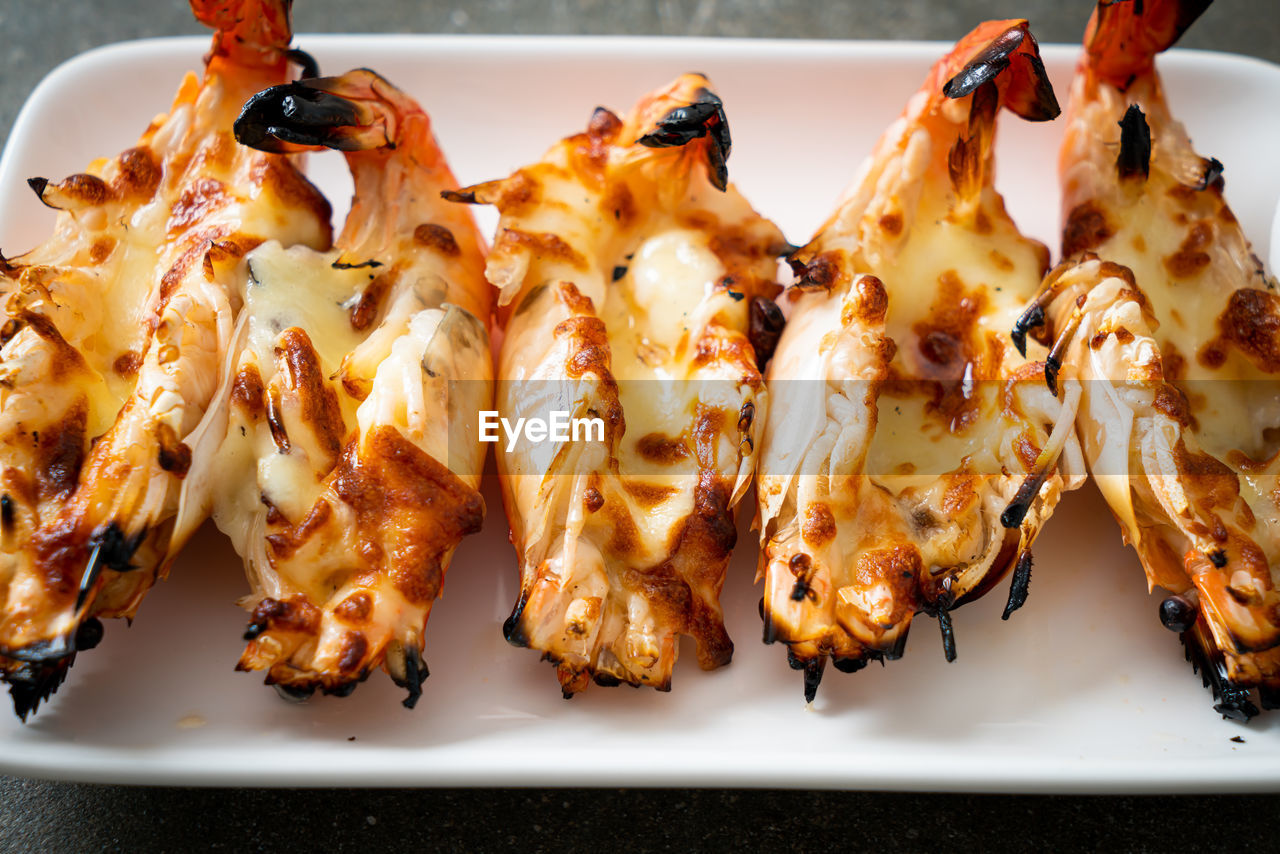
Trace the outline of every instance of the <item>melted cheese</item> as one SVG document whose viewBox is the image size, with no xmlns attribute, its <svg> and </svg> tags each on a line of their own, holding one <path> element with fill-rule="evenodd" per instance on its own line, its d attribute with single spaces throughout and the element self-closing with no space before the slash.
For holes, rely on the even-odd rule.
<svg viewBox="0 0 1280 854">
<path fill-rule="evenodd" d="M 1002 216 L 991 216 L 991 233 L 977 233 L 971 223 L 957 222 L 947 216 L 947 207 L 953 202 L 947 196 L 926 194 L 915 217 L 915 226 L 890 258 L 871 271 L 883 280 L 890 294 L 887 322 L 890 336 L 900 343 L 915 340 L 914 325 L 928 317 L 930 308 L 936 302 L 940 278 L 946 273 L 954 273 L 965 293 L 979 293 L 987 305 L 977 318 L 978 328 L 1004 341 L 1039 281 L 1041 262 L 1035 244 L 1020 235 L 1010 220 Z M 989 210 L 1001 204 L 993 189 L 983 193 L 983 207 Z M 916 355 L 899 351 L 900 360 Z M 937 175 L 932 180 L 947 180 Z"/>
<path fill-rule="evenodd" d="M 1187 184 L 1197 179 L 1203 168 L 1181 126 L 1170 116 L 1155 76 L 1142 76 L 1124 94 L 1103 83 L 1086 87 L 1085 74 L 1079 74 L 1073 87 L 1071 120 L 1063 153 L 1064 211 L 1068 214 L 1084 201 L 1099 205 L 1114 233 L 1092 249 L 1102 258 L 1130 268 L 1158 323 L 1152 334 L 1169 368 L 1174 353 L 1180 358 L 1180 375 L 1174 380 L 1185 392 L 1196 420 L 1194 432 L 1203 449 L 1223 460 L 1236 448 L 1255 458 L 1265 458 L 1275 451 L 1262 434 L 1261 426 L 1280 423 L 1280 396 L 1276 395 L 1274 379 L 1262 373 L 1232 347 L 1223 365 L 1211 367 L 1198 359 L 1200 348 L 1218 336 L 1218 320 L 1231 293 L 1242 287 L 1265 287 L 1265 280 L 1257 274 L 1241 229 L 1212 190 L 1187 198 Z M 1139 184 L 1116 182 L 1114 150 L 1120 136 L 1116 124 L 1130 103 L 1138 103 L 1147 115 L 1153 136 L 1150 176 Z M 1213 235 L 1213 244 L 1198 247 L 1206 256 L 1199 270 L 1180 277 L 1173 275 L 1165 260 L 1175 256 L 1202 219 Z M 1244 429 L 1240 414 L 1247 412 L 1258 429 Z"/>
<path fill-rule="evenodd" d="M 521 170 L 492 195 L 502 215 L 487 275 L 515 308 L 506 320 L 499 372 L 498 410 L 510 421 L 562 408 L 580 417 L 601 406 L 612 407 L 610 378 L 614 379 L 625 428 L 613 448 L 596 443 L 520 443 L 510 452 L 500 448 L 499 465 L 514 541 L 521 555 L 524 630 L 530 644 L 562 662 L 561 677 L 593 671 L 635 683 L 665 684 L 675 657 L 675 632 L 693 632 L 701 643 L 720 644 L 714 619 L 693 626 L 688 615 L 697 602 L 714 611 L 722 562 L 692 569 L 681 537 L 694 510 L 695 491 L 709 479 L 736 504 L 755 459 L 738 444 L 737 423 L 745 402 L 756 398 L 761 420 L 767 408 L 751 366 L 744 363 L 750 295 L 767 292 L 777 266 L 768 251 L 783 244 L 781 235 L 733 189 L 715 191 L 704 176 L 697 152 L 633 146 L 634 128 L 609 139 L 607 160 L 576 136 L 552 148 L 541 163 Z M 660 586 L 636 586 L 629 573 L 661 566 L 689 576 L 691 602 L 669 601 Z M 607 337 L 609 377 L 594 377 L 597 339 L 593 316 L 603 322 Z M 749 277 L 737 294 L 720 287 L 727 265 Z M 698 437 L 693 429 L 709 411 L 716 414 Z M 590 362 L 574 349 L 581 341 L 592 347 Z M 659 452 L 640 453 L 642 439 Z M 520 240 L 505 239 L 512 229 L 525 234 Z"/>
<path fill-rule="evenodd" d="M 1039 284 L 1047 259 L 1044 247 L 1020 235 L 989 183 L 970 198 L 957 198 L 949 169 L 950 151 L 969 123 L 970 100 L 948 100 L 928 85 L 908 103 L 904 117 L 889 128 L 834 212 L 799 255 L 810 266 L 792 295 L 790 317 L 769 372 L 770 393 L 775 403 L 760 469 L 766 621 L 800 661 L 864 656 L 867 648 L 892 650 L 920 606 L 927 608 L 944 572 L 952 595 L 963 596 L 983 586 L 1009 536 L 1029 545 L 1055 504 L 1064 480 L 1056 473 L 1045 483 L 1019 531 L 1010 534 L 997 521 L 1025 475 L 1019 438 L 1044 446 L 1057 413 L 1021 394 L 1008 412 L 1003 405 L 1004 382 L 1025 361 L 1006 343 L 1010 329 Z M 934 407 L 935 390 L 966 398 L 959 412 L 942 412 Z M 807 567 L 804 591 L 797 584 L 799 566 Z M 977 478 L 946 478 L 961 470 Z"/>
<path fill-rule="evenodd" d="M 984 474 L 1000 473 L 1001 465 L 996 456 L 1004 425 L 993 405 L 994 389 L 989 384 L 980 391 L 985 400 L 981 415 L 969 429 L 958 433 L 947 429 L 936 416 L 927 412 L 929 401 L 923 396 L 900 397 L 883 395 L 879 398 L 876 430 L 867 455 L 865 471 L 875 482 L 897 495 L 908 489 L 925 489 L 936 483 L 941 476 L 955 471 L 967 463 L 971 470 Z"/>
<path fill-rule="evenodd" d="M 357 346 L 366 335 L 351 326 L 349 309 L 363 288 L 377 274 L 368 268 L 336 269 L 332 266 L 342 252 L 318 253 L 304 246 L 286 248 L 276 241 L 270 241 L 255 249 L 247 258 L 249 275 L 243 289 L 244 310 L 249 316 L 248 347 L 256 356 L 264 383 L 268 383 L 275 372 L 277 339 L 286 330 L 295 326 L 306 332 L 319 358 L 326 376 L 333 376 L 338 370 L 345 355 Z M 354 412 L 358 403 L 340 387 L 338 396 L 346 424 L 354 423 Z"/>
<path fill-rule="evenodd" d="M 611 327 L 610 336 L 630 358 L 615 360 L 615 374 L 621 378 L 637 360 L 634 354 L 637 344 L 652 343 L 663 347 L 669 352 L 674 351 L 687 333 L 697 307 L 712 291 L 716 281 L 724 275 L 723 265 L 707 245 L 705 234 L 688 229 L 673 229 L 648 238 L 636 252 L 621 287 L 611 289 L 607 302 L 606 322 L 617 317 L 618 304 L 627 301 L 647 314 L 642 332 L 636 329 L 634 314 L 631 319 L 630 331 Z"/>
</svg>

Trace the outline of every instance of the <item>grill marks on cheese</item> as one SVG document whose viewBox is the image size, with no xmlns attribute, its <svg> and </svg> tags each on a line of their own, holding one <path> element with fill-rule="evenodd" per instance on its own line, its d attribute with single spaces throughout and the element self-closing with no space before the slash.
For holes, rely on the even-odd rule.
<svg viewBox="0 0 1280 854">
<path fill-rule="evenodd" d="M 687 75 L 642 100 L 626 121 L 599 109 L 585 132 L 555 145 L 542 160 L 501 181 L 472 188 L 474 200 L 496 204 L 502 216 L 487 272 L 507 307 L 497 406 L 508 419 L 570 408 L 574 417 L 602 417 L 606 426 L 605 442 L 525 445 L 499 457 L 504 494 L 521 567 L 521 598 L 506 627 L 509 641 L 544 651 L 555 663 L 565 695 L 582 690 L 591 681 L 669 687 L 679 634 L 693 636 L 702 668 L 727 663 L 733 647 L 724 629 L 718 598 L 734 537 L 733 510 L 751 475 L 760 421 L 742 413 L 763 411 L 766 402 L 752 347 L 746 338 L 752 301 L 775 295 L 776 258 L 786 244 L 777 228 L 756 214 L 736 190 L 718 191 L 707 181 L 705 137 L 676 148 L 645 148 L 635 142 L 671 109 L 695 102 L 708 83 L 699 75 Z"/>
</svg>

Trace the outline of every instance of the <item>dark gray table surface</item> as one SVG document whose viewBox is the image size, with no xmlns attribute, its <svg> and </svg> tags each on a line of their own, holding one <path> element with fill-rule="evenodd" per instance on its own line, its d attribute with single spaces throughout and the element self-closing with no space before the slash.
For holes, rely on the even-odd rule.
<svg viewBox="0 0 1280 854">
<path fill-rule="evenodd" d="M 187 850 L 192 848 L 342 850 L 402 848 L 459 850 L 596 851 L 603 849 L 823 851 L 836 848 L 914 850 L 931 848 L 1197 850 L 1242 843 L 1268 851 L 1275 844 L 1273 822 L 1280 800 L 1272 795 L 1197 798 L 1063 797 L 671 790 L 208 790 L 96 786 L 0 777 L 0 850 Z M 983 18 L 1028 16 L 1041 42 L 1077 42 L 1091 4 L 1085 0 L 571 0 L 477 0 L 449 3 L 432 0 L 300 0 L 294 12 L 299 32 L 361 32 L 694 35 L 799 38 L 895 38 L 953 40 Z M 56 64 L 90 47 L 127 39 L 203 32 L 181 0 L 0 0 L 0 143 L 31 88 Z M 1274 0 L 1219 0 L 1181 41 L 1182 46 L 1238 52 L 1280 63 L 1280 5 Z"/>
</svg>

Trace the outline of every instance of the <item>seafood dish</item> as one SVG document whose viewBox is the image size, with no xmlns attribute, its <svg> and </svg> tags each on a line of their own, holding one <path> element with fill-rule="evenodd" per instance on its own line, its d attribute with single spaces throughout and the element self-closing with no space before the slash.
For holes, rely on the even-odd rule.
<svg viewBox="0 0 1280 854">
<path fill-rule="evenodd" d="M 1198 154 L 1167 102 L 1155 61 L 1210 4 L 1205 0 L 1147 0 L 1143 3 L 1099 3 L 1085 33 L 1085 48 L 1073 81 L 1060 160 L 1063 201 L 1063 260 L 1014 329 L 1020 341 L 1029 333 L 1053 345 L 1046 367 L 1047 380 L 1072 411 L 1091 474 L 1144 569 L 1150 586 L 1169 591 L 1158 612 L 1163 625 L 1180 635 L 1187 656 L 1213 691 L 1219 713 L 1243 721 L 1259 712 L 1250 695 L 1255 687 L 1263 709 L 1280 706 L 1280 593 L 1276 588 L 1280 551 L 1280 332 L 1280 296 L 1226 201 L 1223 163 Z"/>
<path fill-rule="evenodd" d="M 269 240 L 246 255 L 239 316 L 226 375 L 211 418 L 191 444 L 196 461 L 185 483 L 183 522 L 196 523 L 208 510 L 244 560 L 253 593 L 242 602 L 252 613 L 238 669 L 266 672 L 266 681 L 291 698 L 305 697 L 316 690 L 344 696 L 379 666 L 409 692 L 405 706 L 416 704 L 426 672 L 423 631 L 455 547 L 463 536 L 479 530 L 485 510 L 478 488 L 484 460 L 475 417 L 492 400 L 492 368 L 487 329 L 492 290 L 484 278 L 483 241 L 468 209 L 440 198 L 458 187 L 419 104 L 373 72 L 359 69 L 334 78 L 308 78 L 269 89 L 251 98 L 234 127 L 238 141 L 261 150 L 285 154 L 324 146 L 344 152 L 354 180 L 354 205 L 331 252 Z"/>
<path fill-rule="evenodd" d="M 994 185 L 996 116 L 1002 107 L 1029 121 L 1053 120 L 1060 111 L 1026 20 L 980 24 L 936 64 L 900 119 L 890 127 L 812 241 L 789 257 L 797 278 L 784 297 L 790 313 L 767 376 L 771 401 L 758 476 L 765 641 L 786 643 L 791 666 L 803 672 L 805 697 L 814 699 L 828 658 L 840 671 L 855 672 L 871 661 L 899 658 L 915 613 L 937 618 L 947 660 L 957 657 L 949 611 L 987 592 L 1014 569 L 1005 619 L 1026 600 L 1034 540 L 1065 490 L 1079 486 L 1084 467 L 1065 406 L 1043 387 L 1043 364 L 1016 353 L 1007 331 L 1049 266 L 1047 247 L 1019 233 Z"/>
<path fill-rule="evenodd" d="M 457 200 L 496 205 L 500 218 L 486 273 L 499 292 L 501 343 L 495 411 L 512 423 L 555 416 L 590 422 L 576 438 L 562 443 L 517 441 L 497 447 L 499 477 L 522 578 L 519 598 L 503 629 L 508 642 L 540 651 L 553 663 L 566 698 L 591 683 L 646 685 L 668 691 L 680 634 L 694 637 L 699 665 L 708 670 L 728 663 L 734 648 L 724 626 L 719 597 L 736 532 L 733 513 L 751 484 L 767 398 L 759 369 L 782 324 L 773 297 L 779 255 L 791 249 L 776 226 L 755 212 L 727 178 L 730 133 L 722 103 L 701 75 L 687 74 L 642 98 L 624 119 L 598 108 L 585 131 L 555 144 L 540 161 L 503 179 L 474 186 L 453 195 Z"/>
<path fill-rule="evenodd" d="M 411 709 L 422 705 L 429 656 L 458 667 L 504 648 L 519 679 L 538 653 L 568 700 L 594 684 L 671 690 L 681 648 L 708 672 L 731 663 L 739 620 L 763 630 L 761 658 L 813 703 L 829 663 L 846 674 L 903 657 L 913 621 L 937 622 L 945 662 L 959 658 L 952 612 L 1007 583 L 989 616 L 994 631 L 1026 604 L 1043 533 L 1066 494 L 1092 479 L 1117 522 L 1116 562 L 1141 563 L 1160 623 L 1177 634 L 1223 717 L 1242 722 L 1280 703 L 1280 294 L 1227 202 L 1224 164 L 1197 152 L 1168 100 L 1156 65 L 1212 0 L 1099 0 L 1087 25 L 1064 116 L 1045 130 L 1059 147 L 1061 263 L 1032 234 L 1045 201 L 996 182 L 1001 111 L 1033 124 L 1054 121 L 1062 111 L 1028 20 L 986 20 L 945 51 L 912 47 L 910 84 L 937 59 L 873 148 L 869 143 L 911 88 L 845 106 L 876 115 L 824 137 L 823 176 L 864 161 L 831 207 L 780 174 L 806 151 L 802 131 L 760 153 L 759 175 L 803 200 L 805 245 L 791 244 L 762 203 L 769 186 L 730 183 L 729 101 L 760 77 L 683 74 L 640 97 L 626 113 L 584 109 L 585 129 L 562 139 L 548 112 L 523 135 L 553 143 L 538 159 L 472 107 L 489 83 L 436 88 L 421 104 L 411 95 L 416 56 L 383 66 L 405 89 L 366 67 L 324 77 L 312 56 L 292 46 L 291 0 L 188 0 L 196 18 L 215 32 L 202 75 L 191 73 L 133 147 L 65 178 L 27 181 L 55 225 L 33 248 L 0 261 L 0 671 L 23 723 L 59 690 L 78 656 L 102 642 L 105 618 L 146 619 L 139 606 L 200 529 L 230 545 L 215 567 L 234 588 L 190 605 L 229 613 L 225 668 L 253 694 L 260 679 L 288 700 L 349 695 L 367 679 Z M 451 570 L 458 548 L 482 527 L 500 493 L 511 549 Z M 318 153 L 353 182 L 351 207 L 335 237 L 332 206 L 305 170 Z M 432 615 L 449 574 L 483 570 L 488 614 L 463 606 Z M 722 599 L 740 521 L 755 526 L 748 568 L 728 624 Z M 485 134 L 485 157 L 439 144 L 438 121 Z M 118 665 L 101 652 L 79 675 L 86 685 Z M 629 714 L 680 699 L 643 693 L 625 704 Z M 753 121 L 778 120 L 760 95 Z M 548 679 L 535 703 L 560 703 Z M 577 95 L 620 91 L 592 80 Z"/>
<path fill-rule="evenodd" d="M 329 204 L 284 155 L 260 153 L 235 144 L 231 125 L 248 97 L 285 79 L 299 55 L 290 51 L 288 4 L 283 0 L 191 1 L 196 17 L 216 31 L 202 79 L 189 73 L 167 114 L 156 119 L 132 148 L 57 182 L 35 177 L 28 183 L 45 204 L 59 211 L 53 234 L 34 250 L 0 261 L 0 294 L 4 299 L 0 386 L 0 675 L 8 683 L 15 710 L 24 719 L 61 684 L 76 654 L 99 643 L 105 617 L 132 618 L 156 578 L 163 576 L 192 526 L 175 530 L 182 483 L 193 463 L 189 437 L 199 428 L 214 395 L 235 324 L 245 254 L 267 239 L 326 250 L 331 240 Z"/>
</svg>

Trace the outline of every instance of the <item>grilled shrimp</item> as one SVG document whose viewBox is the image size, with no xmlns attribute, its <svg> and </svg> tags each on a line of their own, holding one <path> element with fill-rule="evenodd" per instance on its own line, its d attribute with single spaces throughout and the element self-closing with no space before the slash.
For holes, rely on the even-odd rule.
<svg viewBox="0 0 1280 854">
<path fill-rule="evenodd" d="M 504 308 L 505 340 L 499 357 L 497 412 L 511 423 L 555 415 L 589 422 L 565 442 L 506 441 L 497 457 L 503 494 L 521 572 L 521 593 L 503 632 L 510 643 L 539 650 L 553 662 L 565 697 L 596 683 L 646 685 L 668 691 L 680 633 L 692 635 L 704 670 L 727 664 L 734 649 L 724 627 L 719 597 L 730 552 L 735 542 L 734 509 L 751 482 L 766 398 L 757 362 L 774 342 L 782 319 L 771 298 L 777 293 L 777 256 L 790 249 L 777 227 L 756 213 L 726 179 L 730 136 L 721 102 L 702 75 L 687 74 L 642 99 L 625 119 L 598 108 L 585 131 L 553 146 L 541 161 L 501 180 L 469 188 L 455 198 L 497 205 L 501 220 L 486 270 Z"/>
<path fill-rule="evenodd" d="M 1031 567 L 1031 544 L 1064 490 L 1078 485 L 1083 466 L 1068 418 L 1059 417 L 1061 406 L 1038 380 L 1042 366 L 1019 357 L 1006 342 L 1006 330 L 1049 266 L 1047 248 L 1019 233 L 994 186 L 993 145 L 997 113 L 1002 106 L 1031 121 L 1052 120 L 1060 111 L 1025 20 L 982 23 L 935 65 L 923 87 L 887 132 L 814 239 L 790 258 L 798 278 L 785 294 L 790 316 L 767 375 L 771 399 L 759 474 L 765 640 L 786 642 L 792 667 L 803 670 L 806 700 L 814 699 L 828 657 L 844 672 L 857 671 L 869 661 L 900 657 L 913 615 L 922 611 L 939 619 L 947 660 L 956 656 L 948 611 L 983 594 L 1017 565 L 1005 618 L 1025 600 Z M 1065 448 L 1062 466 L 1050 465 Z"/>
<path fill-rule="evenodd" d="M 1280 593 L 1276 588 L 1280 543 L 1280 453 L 1273 434 L 1280 420 L 1280 298 L 1223 197 L 1222 163 L 1199 156 L 1167 105 L 1154 61 L 1209 4 L 1203 0 L 1148 0 L 1144 3 L 1099 3 L 1086 33 L 1084 52 L 1074 79 L 1060 164 L 1064 207 L 1063 261 L 1018 324 L 1016 335 L 1035 328 L 1055 344 L 1047 367 L 1050 386 L 1081 390 L 1077 424 L 1089 468 L 1146 572 L 1149 584 L 1171 591 L 1159 610 L 1164 625 L 1180 634 L 1189 657 L 1216 694 L 1218 712 L 1243 721 L 1257 713 L 1248 691 L 1256 685 L 1264 708 L 1280 706 Z"/>
<path fill-rule="evenodd" d="M 103 633 L 99 617 L 130 617 L 184 540 L 172 530 L 182 482 L 193 462 L 188 441 L 213 397 L 240 301 L 233 283 L 242 275 L 244 254 L 267 238 L 325 249 L 331 241 L 328 204 L 284 156 L 263 154 L 235 145 L 231 126 L 242 103 L 253 93 L 288 78 L 290 30 L 285 0 L 191 1 L 195 15 L 217 31 L 202 80 L 189 73 L 168 114 L 154 121 L 134 148 L 57 183 L 36 177 L 29 182 L 44 203 L 59 210 L 54 233 L 42 246 L 0 265 L 5 305 L 0 391 L 0 605 L 0 664 L 19 716 L 24 718 L 57 688 L 78 651 L 95 645 Z"/>
<path fill-rule="evenodd" d="M 317 690 L 344 696 L 379 666 L 410 693 L 404 705 L 414 706 L 428 671 L 422 661 L 423 631 L 453 552 L 462 537 L 479 529 L 485 507 L 477 490 L 484 456 L 476 435 L 477 413 L 492 401 L 492 366 L 486 324 L 492 305 L 481 240 L 469 210 L 441 200 L 440 193 L 458 188 L 424 113 L 413 100 L 373 72 L 358 69 L 336 78 L 310 79 L 269 89 L 249 101 L 235 127 L 240 142 L 279 153 L 323 146 L 345 151 L 355 186 L 353 207 L 332 253 L 266 242 L 248 255 L 241 318 L 219 404 L 223 417 L 194 446 L 203 461 L 189 476 L 189 506 L 211 505 L 213 518 L 244 559 L 252 593 L 243 603 L 252 613 L 238 670 L 266 671 L 266 682 L 294 698 Z"/>
</svg>

